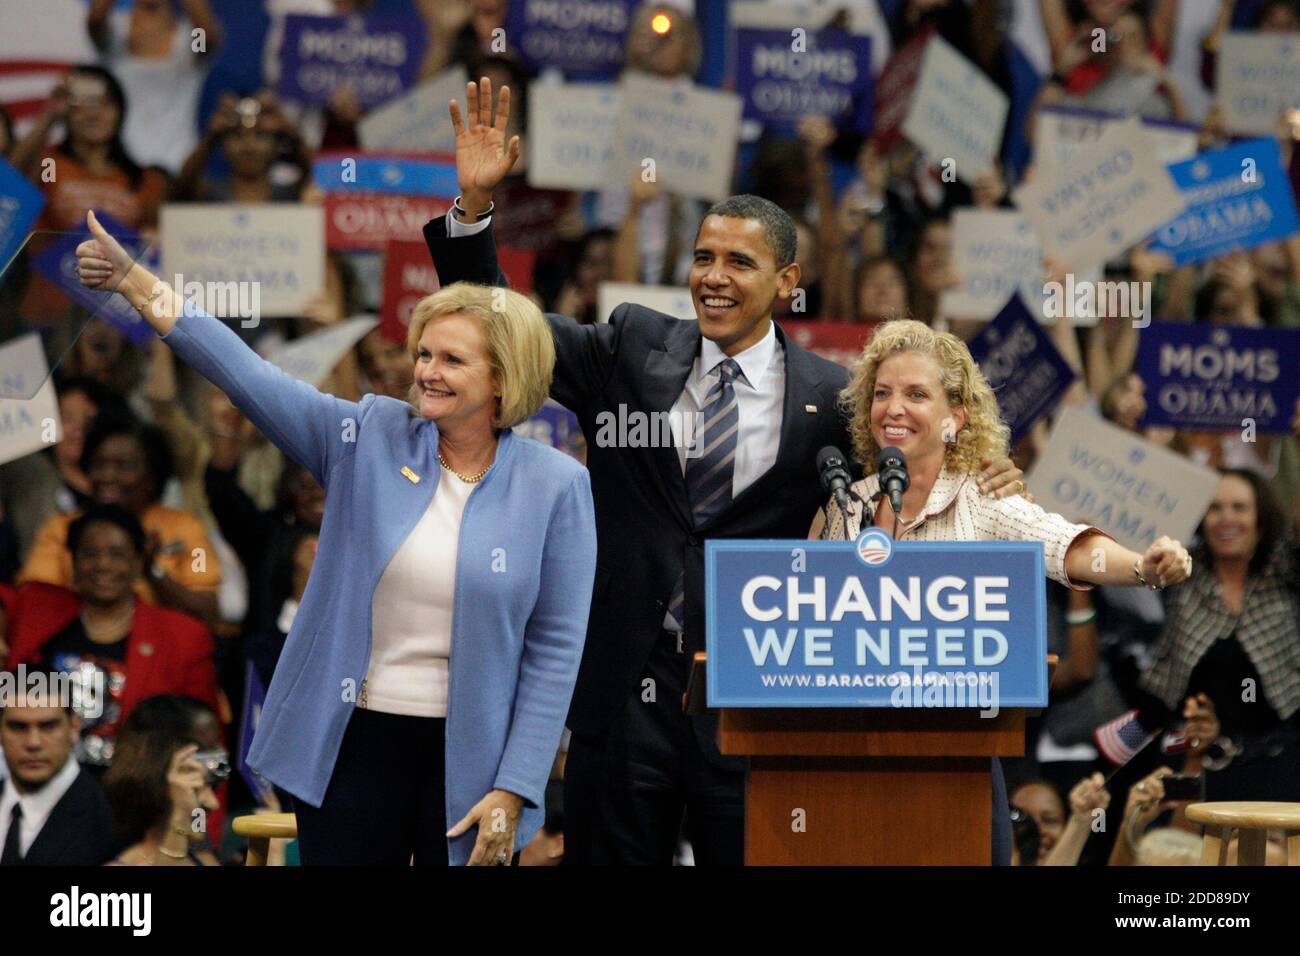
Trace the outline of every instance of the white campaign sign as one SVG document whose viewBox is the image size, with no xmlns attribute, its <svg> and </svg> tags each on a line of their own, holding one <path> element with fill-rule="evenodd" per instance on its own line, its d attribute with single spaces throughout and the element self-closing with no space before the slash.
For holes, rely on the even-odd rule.
<svg viewBox="0 0 1300 956">
<path fill-rule="evenodd" d="M 319 386 L 330 374 L 338 363 L 357 342 L 377 326 L 379 320 L 370 315 L 351 318 L 283 345 L 267 356 L 267 360 L 291 375 L 314 386 Z"/>
<path fill-rule="evenodd" d="M 720 200 L 730 193 L 743 100 L 735 94 L 710 90 L 680 81 L 667 80 L 636 73 L 626 73 L 621 83 L 621 105 L 615 140 L 614 157 L 606 184 L 612 188 L 625 188 L 631 175 L 650 168 L 648 160 L 653 160 L 656 179 L 667 192 L 690 198 Z"/>
<path fill-rule="evenodd" d="M 464 118 L 467 112 L 466 99 L 467 74 L 464 67 L 458 65 L 419 84 L 404 94 L 367 113 L 357 124 L 357 134 L 364 149 L 424 152 L 455 152 L 455 136 L 448 109 L 448 100 L 456 99 Z"/>
<path fill-rule="evenodd" d="M 1217 486 L 1217 473 L 1080 408 L 1068 407 L 1058 418 L 1047 447 L 1026 480 L 1038 504 L 1048 511 L 1059 513 L 1070 521 L 1091 524 L 1111 534 L 1121 545 L 1142 553 L 1163 534 L 1187 544 L 1205 512 Z"/>
<path fill-rule="evenodd" d="M 299 316 L 304 306 L 325 287 L 324 209 L 320 206 L 281 204 L 207 204 L 187 203 L 163 205 L 160 218 L 162 278 L 174 284 L 177 274 L 187 283 L 242 284 L 238 292 L 234 285 L 221 297 L 247 301 L 247 289 L 254 283 L 262 317 Z"/>
<path fill-rule="evenodd" d="M 697 318 L 689 288 L 644 285 L 632 283 L 603 282 L 598 285 L 597 300 L 597 315 L 600 322 L 608 322 L 611 314 L 618 305 L 625 303 L 634 303 L 683 320 L 693 320 Z"/>
<path fill-rule="evenodd" d="M 919 147 L 933 163 L 942 165 L 947 158 L 955 161 L 955 175 L 968 185 L 992 168 L 1001 143 L 1009 102 L 1005 94 L 976 67 L 937 34 L 927 44 L 921 71 L 902 130 L 905 136 Z"/>
<path fill-rule="evenodd" d="M 846 14 L 846 27 L 850 33 L 867 36 L 888 36 L 887 27 L 876 3 L 857 0 L 735 0 L 728 6 L 731 28 L 787 28 L 802 27 L 809 31 L 824 29 L 833 21 Z M 873 39 L 873 60 L 877 57 Z"/>
<path fill-rule="evenodd" d="M 1300 38 L 1293 34 L 1274 34 L 1231 32 L 1222 37 L 1217 64 L 1217 94 L 1229 131 L 1237 134 L 1274 135 L 1282 110 L 1300 107 Z"/>
<path fill-rule="evenodd" d="M 39 335 L 30 332 L 0 347 L 0 464 L 21 458 L 63 439 L 56 394 L 52 378 L 48 377 L 48 367 Z M 53 441 L 45 441 L 48 435 Z"/>
<path fill-rule="evenodd" d="M 1088 111 L 1040 107 L 1034 129 L 1034 169 L 1037 176 L 1050 170 L 1068 164 L 1089 144 L 1094 142 L 1110 127 L 1123 121 L 1123 117 L 1105 115 Z M 1191 158 L 1198 153 L 1198 133 L 1194 126 L 1149 120 L 1142 120 L 1142 128 L 1158 159 L 1166 165 Z"/>
<path fill-rule="evenodd" d="M 1148 142 L 1138 118 L 1113 125 L 1065 166 L 1051 169 L 1014 191 L 1014 202 L 1042 240 L 1046 252 L 1077 272 L 1098 266 L 1141 241 L 1184 209 L 1187 202 Z"/>
<path fill-rule="evenodd" d="M 1032 302 L 1041 295 L 1043 260 L 1041 244 L 1026 220 L 1016 211 L 999 209 L 990 210 L 964 208 L 955 210 L 952 218 L 953 268 L 961 278 L 961 286 L 942 293 L 940 309 L 943 315 L 953 318 L 990 319 L 999 313 L 1013 294 L 1019 291 L 1026 302 Z"/>
<path fill-rule="evenodd" d="M 606 182 L 613 153 L 613 134 L 621 106 L 618 87 L 607 84 L 534 81 L 529 87 L 527 182 L 535 188 L 585 190 Z"/>
</svg>

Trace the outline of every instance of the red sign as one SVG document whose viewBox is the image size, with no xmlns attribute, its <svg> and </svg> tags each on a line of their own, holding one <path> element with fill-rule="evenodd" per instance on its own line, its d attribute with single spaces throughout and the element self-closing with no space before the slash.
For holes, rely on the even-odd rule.
<svg viewBox="0 0 1300 956">
<path fill-rule="evenodd" d="M 419 241 L 423 249 L 422 228 L 429 220 L 447 212 L 453 201 L 449 198 L 371 193 L 329 193 L 325 198 L 327 247 L 332 250 L 382 250 L 391 241 Z"/>
<path fill-rule="evenodd" d="M 900 140 L 900 129 L 907 116 L 913 93 L 919 77 L 926 46 L 934 31 L 932 26 L 924 29 L 895 52 L 887 62 L 877 82 L 874 108 L 875 124 L 874 135 L 878 150 L 884 155 Z"/>
<path fill-rule="evenodd" d="M 418 241 L 393 241 L 386 244 L 385 252 L 382 304 L 379 329 L 383 336 L 404 345 L 411 314 L 420 300 L 439 289 L 439 280 L 423 238 Z M 531 291 L 535 256 L 532 252 L 513 249 L 498 249 L 498 261 L 513 290 L 526 293 Z"/>
<path fill-rule="evenodd" d="M 496 206 L 492 229 L 499 245 L 517 249 L 525 249 L 539 253 L 551 249 L 561 238 L 557 231 L 557 224 L 576 210 L 579 198 L 576 192 L 533 188 L 521 177 L 510 177 L 495 189 L 493 197 Z"/>
<path fill-rule="evenodd" d="M 846 367 L 858 359 L 878 323 L 847 323 L 820 321 L 782 321 L 779 325 L 793 343 L 826 359 Z"/>
</svg>

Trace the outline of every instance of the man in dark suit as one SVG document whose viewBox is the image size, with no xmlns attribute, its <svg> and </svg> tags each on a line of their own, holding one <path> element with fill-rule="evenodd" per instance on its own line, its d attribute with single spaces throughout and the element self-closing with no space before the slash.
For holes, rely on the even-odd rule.
<svg viewBox="0 0 1300 956">
<path fill-rule="evenodd" d="M 110 806 L 98 783 L 76 762 L 71 752 L 80 732 L 80 721 L 69 706 L 44 706 L 54 700 L 27 694 L 26 699 L 0 700 L 5 705 L 0 712 L 0 742 L 9 778 L 0 780 L 0 865 L 100 865 L 110 858 L 112 846 Z M 9 686 L 30 686 L 10 674 L 5 674 Z M 33 672 L 23 668 L 23 677 L 30 678 Z M 48 682 L 56 675 L 44 674 Z"/>
<path fill-rule="evenodd" d="M 848 382 L 846 369 L 797 347 L 770 318 L 775 299 L 791 297 L 799 282 L 794 223 L 778 206 L 756 196 L 736 196 L 709 208 L 697 232 L 690 286 L 698 321 L 682 321 L 635 304 L 619 305 L 606 324 L 583 326 L 566 317 L 549 314 L 558 355 L 551 395 L 575 413 L 584 432 L 597 517 L 598 561 L 586 643 L 568 720 L 572 735 L 565 773 L 566 864 L 669 864 L 684 822 L 698 864 L 742 864 L 744 760 L 721 756 L 715 743 L 716 715 L 686 716 L 681 709 L 689 662 L 704 643 L 704 540 L 711 538 L 804 538 L 825 498 L 815 468 L 816 453 L 824 446 L 850 447 L 846 421 L 837 410 L 837 394 Z M 424 233 L 441 282 L 502 284 L 491 229 L 491 192 L 519 155 L 517 137 L 506 142 L 509 91 L 503 88 L 494 125 L 487 80 L 467 87 L 468 127 L 452 101 L 460 195 L 452 212 L 427 224 Z"/>
</svg>

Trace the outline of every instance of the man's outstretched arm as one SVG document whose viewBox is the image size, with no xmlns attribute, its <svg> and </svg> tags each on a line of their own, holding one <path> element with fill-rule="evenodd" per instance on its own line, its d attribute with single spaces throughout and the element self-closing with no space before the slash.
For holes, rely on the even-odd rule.
<svg viewBox="0 0 1300 956">
<path fill-rule="evenodd" d="M 507 286 L 508 282 L 498 263 L 491 219 L 468 225 L 458 222 L 452 224 L 453 211 L 428 221 L 422 229 L 441 286 L 445 286 L 458 281 L 466 281 L 482 285 Z"/>
<path fill-rule="evenodd" d="M 509 284 L 499 267 L 491 225 L 492 192 L 511 169 L 518 156 L 518 137 L 506 138 L 510 104 L 510 88 L 502 87 L 494 115 L 490 82 L 486 77 L 467 85 L 467 122 L 463 120 L 457 100 L 448 103 L 456 139 L 457 178 L 461 193 L 453 210 L 425 224 L 423 233 L 442 287 L 458 281 L 500 286 Z M 572 318 L 547 313 L 558 355 L 550 395 L 580 415 L 602 388 L 612 370 L 627 308 L 620 307 L 608 323 L 591 326 L 578 325 Z"/>
</svg>

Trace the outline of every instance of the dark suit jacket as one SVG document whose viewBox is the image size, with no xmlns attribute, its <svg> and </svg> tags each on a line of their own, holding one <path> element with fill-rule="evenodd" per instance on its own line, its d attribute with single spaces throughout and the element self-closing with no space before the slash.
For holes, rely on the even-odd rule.
<svg viewBox="0 0 1300 956">
<path fill-rule="evenodd" d="M 83 767 L 67 791 L 54 808 L 20 865 L 98 866 L 106 862 L 113 853 L 111 808 L 98 782 Z M 0 797 L 11 782 L 4 780 L 0 782 Z"/>
<path fill-rule="evenodd" d="M 631 303 L 618 306 L 607 324 L 581 326 L 569 318 L 549 313 L 558 358 L 550 395 L 575 413 L 587 440 L 587 458 L 595 501 L 598 542 L 597 570 L 586 644 L 567 724 L 574 734 L 593 738 L 605 729 L 633 692 L 656 640 L 660 639 L 666 606 L 684 561 L 685 649 L 704 649 L 704 540 L 711 538 L 805 538 L 814 516 L 825 499 L 816 473 L 815 454 L 825 445 L 849 448 L 847 424 L 836 410 L 837 394 L 848 381 L 846 369 L 795 346 L 777 326 L 777 335 L 785 351 L 786 387 L 778 455 L 775 464 L 737 497 L 729 507 L 700 527 L 694 525 L 678 455 L 673 447 L 601 447 L 596 440 L 601 412 L 668 412 L 681 394 L 701 345 L 699 326 Z M 443 216 L 428 222 L 423 231 L 442 285 L 458 281 L 505 285 L 498 268 L 491 226 L 472 236 L 448 238 Z M 713 738 L 716 721 L 712 717 L 696 718 L 696 731 L 710 758 L 732 768 L 742 763 L 719 758 Z"/>
</svg>

